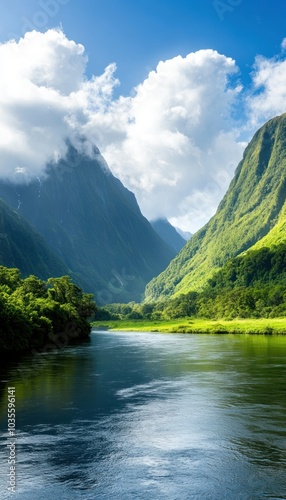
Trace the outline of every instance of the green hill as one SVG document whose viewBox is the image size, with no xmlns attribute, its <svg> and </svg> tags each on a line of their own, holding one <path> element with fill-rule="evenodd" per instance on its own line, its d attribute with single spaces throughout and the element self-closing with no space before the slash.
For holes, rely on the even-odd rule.
<svg viewBox="0 0 286 500">
<path fill-rule="evenodd" d="M 286 202 L 282 209 L 277 222 L 273 228 L 269 232 L 269 233 L 258 241 L 251 249 L 258 250 L 266 247 L 268 248 L 272 248 L 281 244 L 285 243 L 286 239 Z"/>
<path fill-rule="evenodd" d="M 239 164 L 228 190 L 219 206 L 216 214 L 202 229 L 198 231 L 169 265 L 166 270 L 148 284 L 146 288 L 146 297 L 148 301 L 174 297 L 192 290 L 201 290 L 207 282 L 227 261 L 251 248 L 258 249 L 268 245 L 276 245 L 282 241 L 285 227 L 286 171 L 286 113 L 271 120 L 258 130 L 244 152 L 243 159 Z"/>
</svg>

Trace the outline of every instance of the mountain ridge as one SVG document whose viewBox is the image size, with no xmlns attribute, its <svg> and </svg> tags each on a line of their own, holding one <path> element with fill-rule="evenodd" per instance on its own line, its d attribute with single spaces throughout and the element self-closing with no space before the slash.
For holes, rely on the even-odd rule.
<svg viewBox="0 0 286 500">
<path fill-rule="evenodd" d="M 161 300 L 168 297 L 173 297 L 192 290 L 201 290 L 211 276 L 217 271 L 230 259 L 246 251 L 267 235 L 276 224 L 285 202 L 286 194 L 286 113 L 282 115 L 271 119 L 258 130 L 246 148 L 242 159 L 237 168 L 233 179 L 225 196 L 219 205 L 216 213 L 206 225 L 198 231 L 163 272 L 146 286 L 146 300 Z"/>
<path fill-rule="evenodd" d="M 177 254 L 183 247 L 186 243 L 187 240 L 183 238 L 181 234 L 177 230 L 174 226 L 171 225 L 169 221 L 165 218 L 159 218 L 150 221 L 153 228 L 157 233 Z"/>
</svg>

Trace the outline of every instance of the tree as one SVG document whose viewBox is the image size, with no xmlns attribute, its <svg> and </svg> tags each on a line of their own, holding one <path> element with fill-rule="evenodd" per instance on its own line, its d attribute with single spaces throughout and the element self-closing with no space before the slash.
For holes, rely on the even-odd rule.
<svg viewBox="0 0 286 500">
<path fill-rule="evenodd" d="M 85 338 L 89 335 L 91 328 L 87 318 L 95 315 L 96 305 L 93 299 L 93 295 L 83 293 L 81 289 L 72 282 L 69 276 L 58 278 L 50 278 L 46 283 L 35 276 L 30 276 L 22 280 L 18 269 L 8 269 L 1 266 L 0 271 L 0 353 L 11 351 L 15 352 L 35 348 L 40 348 L 46 343 L 50 343 L 51 335 L 55 340 L 60 336 L 66 333 L 69 338 Z"/>
<path fill-rule="evenodd" d="M 21 275 L 19 269 L 15 268 L 7 268 L 3 266 L 0 266 L 0 285 L 7 285 L 12 293 L 18 286 L 21 281 Z"/>
</svg>

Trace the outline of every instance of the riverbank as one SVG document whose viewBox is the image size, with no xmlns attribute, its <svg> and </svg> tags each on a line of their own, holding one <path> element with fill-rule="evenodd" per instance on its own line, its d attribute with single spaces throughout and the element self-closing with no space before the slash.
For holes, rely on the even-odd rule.
<svg viewBox="0 0 286 500">
<path fill-rule="evenodd" d="M 286 334 L 286 318 L 239 319 L 235 320 L 217 320 L 219 321 L 191 318 L 165 321 L 159 320 L 128 320 L 100 321 L 92 323 L 93 328 L 100 329 L 107 329 L 113 331 L 135 331 L 170 333 L 198 333 L 221 334 L 225 334 L 229 333 L 234 334 Z"/>
</svg>

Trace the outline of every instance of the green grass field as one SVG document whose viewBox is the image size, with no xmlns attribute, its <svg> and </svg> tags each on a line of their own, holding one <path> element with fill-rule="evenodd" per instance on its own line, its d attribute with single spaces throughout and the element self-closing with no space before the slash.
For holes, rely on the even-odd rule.
<svg viewBox="0 0 286 500">
<path fill-rule="evenodd" d="M 286 318 L 256 319 L 241 319 L 229 321 L 223 320 L 216 321 L 200 319 L 185 318 L 185 319 L 165 321 L 125 320 L 93 322 L 92 327 L 99 329 L 108 329 L 112 331 L 135 331 L 173 333 L 195 333 L 222 334 L 233 333 L 242 334 L 286 334 Z"/>
</svg>

